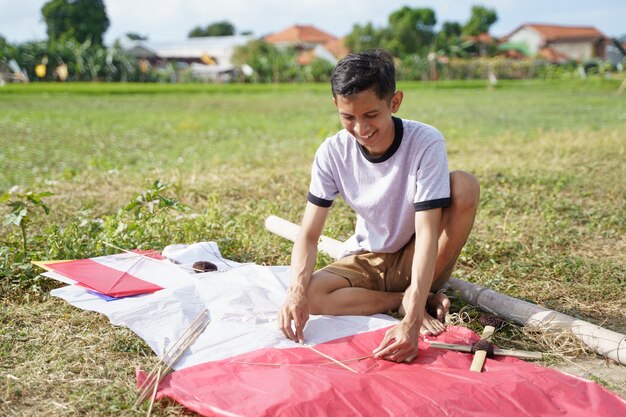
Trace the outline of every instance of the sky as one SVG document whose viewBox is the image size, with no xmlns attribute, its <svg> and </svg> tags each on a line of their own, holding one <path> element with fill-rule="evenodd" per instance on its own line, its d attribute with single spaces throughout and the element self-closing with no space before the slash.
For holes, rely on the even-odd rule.
<svg viewBox="0 0 626 417">
<path fill-rule="evenodd" d="M 430 0 L 422 1 L 400 0 L 166 0 L 104 0 L 111 25 L 105 34 L 105 44 L 111 44 L 119 37 L 129 32 L 138 33 L 155 42 L 177 41 L 185 39 L 192 28 L 224 20 L 231 22 L 238 32 L 251 31 L 254 35 L 261 36 L 282 30 L 294 24 L 313 25 L 337 37 L 347 35 L 355 24 L 373 23 L 377 27 L 385 27 L 389 15 L 404 6 L 417 7 L 429 7 L 435 11 L 438 25 L 445 21 L 467 22 L 473 4 L 496 9 L 498 20 L 491 28 L 491 34 L 498 37 L 506 35 L 523 23 L 541 23 L 594 26 L 606 35 L 614 37 L 626 34 L 626 0 Z M 41 8 L 48 0 L 0 0 L 0 35 L 13 43 L 46 39 L 46 27 L 41 16 Z"/>
</svg>

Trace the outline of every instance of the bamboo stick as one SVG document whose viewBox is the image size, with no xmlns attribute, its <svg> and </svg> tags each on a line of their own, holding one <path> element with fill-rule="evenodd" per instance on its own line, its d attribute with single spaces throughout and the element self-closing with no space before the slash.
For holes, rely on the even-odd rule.
<svg viewBox="0 0 626 417">
<path fill-rule="evenodd" d="M 156 367 L 156 375 L 148 376 L 144 382 L 143 387 L 135 404 L 135 408 L 149 397 L 152 388 L 156 389 L 161 381 L 167 374 L 171 368 L 178 360 L 187 349 L 204 330 L 208 324 L 207 323 L 194 331 L 180 348 L 176 350 L 175 354 L 170 363 L 165 363 L 161 360 L 161 366 Z"/>
<path fill-rule="evenodd" d="M 544 355 L 542 352 L 529 351 L 521 350 L 514 350 L 494 348 L 494 356 L 506 356 L 515 357 L 520 359 L 533 360 L 539 360 L 543 359 Z M 473 348 L 472 345 L 452 344 L 448 343 L 434 342 L 429 342 L 429 345 L 434 348 L 441 349 L 451 350 L 456 351 L 467 353 L 471 353 Z"/>
<path fill-rule="evenodd" d="M 204 309 L 192 322 L 189 327 L 185 330 L 176 342 L 170 347 L 157 364 L 147 376 L 140 388 L 140 393 L 133 407 L 137 407 L 150 396 L 152 389 L 156 390 L 160 382 L 167 374 L 171 368 L 180 358 L 183 354 L 195 341 L 208 325 L 211 322 L 209 318 L 205 324 L 205 320 L 208 316 L 208 310 Z"/>
<path fill-rule="evenodd" d="M 328 359 L 340 366 L 354 373 L 358 373 L 357 371 L 350 367 L 346 365 L 342 362 L 316 349 L 312 346 L 310 345 L 306 345 L 306 348 L 307 347 L 313 351 Z"/>
<path fill-rule="evenodd" d="M 486 311 L 493 313 L 522 325 L 548 325 L 549 327 L 569 330 L 589 347 L 598 353 L 621 364 L 626 366 L 626 336 L 624 335 L 543 307 L 501 294 L 481 286 L 454 278 L 450 278 L 448 282 L 448 288 L 458 291 L 460 295 L 465 301 Z M 269 231 L 295 242 L 300 226 L 276 216 L 269 216 L 264 223 Z M 338 240 L 322 236 L 318 246 L 319 250 L 337 259 L 343 254 L 341 249 L 342 243 Z"/>
<path fill-rule="evenodd" d="M 146 415 L 148 417 L 150 417 L 152 412 L 153 407 L 156 397 L 158 386 L 158 382 L 154 384 L 154 387 L 150 400 L 149 408 Z M 156 380 L 160 382 L 161 376 L 161 369 L 159 369 L 157 375 Z"/>
</svg>

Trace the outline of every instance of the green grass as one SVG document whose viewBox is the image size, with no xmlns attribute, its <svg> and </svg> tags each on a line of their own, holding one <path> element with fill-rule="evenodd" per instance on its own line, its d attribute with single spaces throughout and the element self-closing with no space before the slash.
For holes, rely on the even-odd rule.
<svg viewBox="0 0 626 417">
<path fill-rule="evenodd" d="M 99 242 L 104 239 L 124 247 L 161 248 L 168 244 L 214 239 L 228 258 L 275 265 L 289 263 L 290 244 L 264 230 L 263 219 L 274 213 L 298 223 L 304 206 L 311 160 L 319 143 L 340 128 L 327 85 L 242 85 L 52 84 L 0 87 L 0 194 L 17 184 L 22 190 L 51 191 L 55 195 L 45 199 L 51 214 L 36 209 L 29 214 L 27 253 L 22 253 L 19 227 L 0 227 L 0 288 L 2 299 L 0 319 L 0 390 L 4 397 L 0 409 L 18 415 L 50 413 L 104 415 L 127 412 L 134 399 L 134 365 L 149 368 L 154 359 L 143 342 L 124 329 L 116 329 L 95 313 L 82 312 L 46 295 L 57 283 L 37 277 L 39 271 L 28 264 L 30 259 L 73 258 L 102 255 L 111 251 Z M 626 116 L 626 98 L 617 96 L 618 81 L 588 80 L 563 82 L 503 82 L 489 92 L 483 82 L 401 83 L 406 96 L 399 115 L 433 124 L 446 135 L 451 169 L 471 171 L 481 181 L 481 205 L 473 232 L 454 275 L 624 333 L 625 329 L 626 228 L 624 199 Z M 162 193 L 190 207 L 187 211 L 131 212 L 123 207 L 158 179 L 171 185 Z M 355 218 L 341 201 L 334 206 L 325 233 L 340 240 L 349 237 Z M 158 414 L 180 413 L 175 406 L 162 405 Z M 0 214 L 9 213 L 3 205 Z"/>
</svg>

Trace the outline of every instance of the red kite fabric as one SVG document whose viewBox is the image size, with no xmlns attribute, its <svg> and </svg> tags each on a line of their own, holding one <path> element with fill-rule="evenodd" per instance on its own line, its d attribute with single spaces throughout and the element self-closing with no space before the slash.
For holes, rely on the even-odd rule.
<svg viewBox="0 0 626 417">
<path fill-rule="evenodd" d="M 125 267 L 120 270 L 106 264 L 117 258 L 129 257 L 127 253 L 111 256 L 67 261 L 60 262 L 56 261 L 48 263 L 44 262 L 38 263 L 44 268 L 61 274 L 77 282 L 84 287 L 110 297 L 124 297 L 155 292 L 162 289 L 162 287 L 138 278 L 130 273 L 130 268 Z M 135 255 L 131 260 L 131 266 L 147 257 L 158 260 L 166 259 L 157 252 L 151 251 L 134 251 Z"/>
<path fill-rule="evenodd" d="M 159 387 L 158 398 L 168 397 L 201 414 L 227 416 L 421 416 L 535 417 L 567 416 L 626 417 L 626 403 L 617 396 L 594 383 L 512 358 L 488 359 L 481 374 L 469 372 L 472 355 L 430 348 L 427 341 L 420 342 L 420 354 L 413 364 L 399 364 L 371 358 L 371 352 L 379 343 L 385 330 L 394 320 L 387 316 L 311 316 L 304 333 L 311 346 L 303 346 L 287 341 L 277 327 L 276 314 L 289 283 L 289 268 L 225 263 L 220 273 L 190 274 L 179 266 L 194 260 L 213 260 L 200 258 L 197 251 L 189 259 L 157 260 L 126 253 L 78 261 L 42 263 L 52 271 L 46 276 L 63 274 L 100 293 L 118 296 L 164 288 L 156 293 L 107 302 L 76 285 L 53 290 L 52 294 L 63 298 L 77 307 L 106 314 L 113 324 L 126 325 L 146 341 L 160 357 L 200 311 L 209 310 L 212 322 L 175 366 L 178 370 L 165 378 Z M 479 339 L 476 333 L 454 326 L 435 339 L 442 342 L 470 344 Z M 216 244 L 210 244 L 200 252 L 220 258 Z"/>
<path fill-rule="evenodd" d="M 421 341 L 418 359 L 412 364 L 399 364 L 371 358 L 371 351 L 380 342 L 385 330 L 381 329 L 344 338 L 310 347 L 284 348 L 267 348 L 179 370 L 167 376 L 160 384 L 157 398 L 168 397 L 196 412 L 209 416 L 365 416 L 530 417 L 567 416 L 622 417 L 626 415 L 626 402 L 597 384 L 547 368 L 513 358 L 488 359 L 482 373 L 469 372 L 472 355 L 432 348 L 425 341 Z M 452 327 L 434 340 L 449 343 L 472 344 L 480 337 L 466 328 Z M 138 372 L 138 383 L 146 376 Z M 341 362 L 337 364 L 321 354 Z"/>
</svg>

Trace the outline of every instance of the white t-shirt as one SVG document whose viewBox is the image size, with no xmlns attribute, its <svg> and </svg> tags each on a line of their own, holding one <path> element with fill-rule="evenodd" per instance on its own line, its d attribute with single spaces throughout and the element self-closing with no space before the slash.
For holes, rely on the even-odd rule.
<svg viewBox="0 0 626 417">
<path fill-rule="evenodd" d="M 329 207 L 339 194 L 357 214 L 355 234 L 346 241 L 343 256 L 364 251 L 390 253 L 397 252 L 409 241 L 415 232 L 415 211 L 451 206 L 450 187 L 445 142 L 440 132 L 433 127 L 423 123 L 393 117 L 395 136 L 391 148 L 383 155 L 373 158 L 345 129 L 326 139 L 317 150 L 313 164 L 308 201 L 322 207 Z"/>
</svg>

